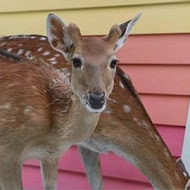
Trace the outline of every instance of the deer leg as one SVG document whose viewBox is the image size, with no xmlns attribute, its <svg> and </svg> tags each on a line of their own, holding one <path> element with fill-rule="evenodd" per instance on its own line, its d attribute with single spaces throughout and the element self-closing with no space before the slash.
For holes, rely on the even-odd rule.
<svg viewBox="0 0 190 190">
<path fill-rule="evenodd" d="M 11 167 L 10 164 L 8 164 L 4 165 L 2 171 L 1 169 L 0 177 L 0 181 L 1 187 L 0 185 L 0 190 L 21 190 L 23 189 L 22 184 L 22 179 L 21 170 L 22 172 L 21 164 L 15 163 L 11 163 Z"/>
<path fill-rule="evenodd" d="M 49 160 L 45 160 L 41 161 L 41 169 L 43 180 L 43 185 L 45 190 L 56 190 L 57 176 L 57 171 L 58 161 L 59 159 L 57 158 L 55 159 L 54 160 L 50 162 Z"/>
<path fill-rule="evenodd" d="M 92 189 L 95 190 L 101 190 L 102 188 L 102 182 L 101 167 L 99 157 L 99 153 L 92 151 L 82 146 L 78 146 L 79 148 L 80 153 L 83 161 L 88 179 Z"/>
</svg>

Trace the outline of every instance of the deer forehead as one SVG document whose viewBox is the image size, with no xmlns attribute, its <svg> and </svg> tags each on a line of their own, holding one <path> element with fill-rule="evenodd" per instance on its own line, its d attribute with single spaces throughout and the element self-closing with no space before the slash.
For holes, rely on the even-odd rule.
<svg viewBox="0 0 190 190">
<path fill-rule="evenodd" d="M 106 63 L 113 57 L 115 57 L 115 54 L 113 46 L 107 41 L 101 38 L 93 37 L 86 37 L 81 40 L 81 42 L 76 48 L 74 52 L 74 56 L 72 57 L 78 57 L 82 59 L 85 63 L 92 64 L 99 64 Z"/>
</svg>

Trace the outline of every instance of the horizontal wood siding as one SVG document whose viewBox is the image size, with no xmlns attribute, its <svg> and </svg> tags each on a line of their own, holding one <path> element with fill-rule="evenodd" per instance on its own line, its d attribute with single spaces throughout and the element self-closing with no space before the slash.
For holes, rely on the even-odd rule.
<svg viewBox="0 0 190 190">
<path fill-rule="evenodd" d="M 190 39 L 190 32 L 189 30 L 189 34 L 177 34 L 173 35 L 169 34 L 159 35 L 138 35 L 130 36 L 125 46 L 119 51 L 118 55 L 121 63 L 134 65 L 135 64 L 140 64 L 144 65 L 148 64 L 153 65 L 169 65 L 167 64 L 176 65 L 181 65 L 185 64 L 189 65 L 190 63 L 190 56 L 189 51 L 190 47 L 190 43 L 188 43 Z"/>
<path fill-rule="evenodd" d="M 64 190 L 62 189 L 71 190 L 89 190 L 91 189 L 89 185 L 86 177 L 84 174 L 76 172 L 71 172 L 60 170 L 59 173 L 57 187 L 58 185 L 58 190 Z M 146 183 L 144 183 L 133 181 L 124 180 L 115 178 L 105 177 L 104 178 L 104 189 L 115 189 L 119 190 L 134 189 L 144 189 L 148 190 L 152 189 L 150 185 Z M 23 181 L 24 189 L 41 190 L 43 190 L 41 177 L 39 167 L 35 167 L 26 165 L 24 168 L 23 177 Z"/>
<path fill-rule="evenodd" d="M 141 94 L 153 94 L 172 95 L 183 95 L 185 96 L 190 94 L 190 90 L 189 86 L 190 82 L 190 65 L 185 65 L 185 66 L 181 64 L 175 65 L 170 65 L 128 65 L 122 66 L 122 68 L 125 72 L 129 74 L 133 80 L 133 82 L 136 87 Z M 143 85 L 141 84 L 144 83 Z"/>
</svg>

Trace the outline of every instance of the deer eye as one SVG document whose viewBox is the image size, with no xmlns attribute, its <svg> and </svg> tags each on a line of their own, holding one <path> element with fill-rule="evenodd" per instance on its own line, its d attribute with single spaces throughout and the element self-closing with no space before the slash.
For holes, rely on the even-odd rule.
<svg viewBox="0 0 190 190">
<path fill-rule="evenodd" d="M 110 66 L 112 69 L 115 69 L 118 62 L 118 60 L 115 60 L 115 59 L 111 61 Z"/>
<path fill-rule="evenodd" d="M 76 68 L 74 69 L 79 68 L 80 68 L 82 64 L 81 60 L 78 58 L 73 58 L 72 60 L 73 66 Z"/>
</svg>

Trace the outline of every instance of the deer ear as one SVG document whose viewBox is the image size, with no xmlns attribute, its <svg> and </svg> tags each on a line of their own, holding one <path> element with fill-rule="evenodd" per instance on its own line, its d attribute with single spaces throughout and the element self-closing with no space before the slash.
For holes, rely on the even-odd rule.
<svg viewBox="0 0 190 190">
<path fill-rule="evenodd" d="M 52 13 L 48 15 L 46 24 L 47 30 L 47 36 L 51 46 L 52 46 L 52 48 L 59 52 L 63 54 L 66 59 L 69 59 L 69 56 L 71 52 L 71 50 L 73 43 L 70 35 L 68 29 L 67 25 L 63 23 L 61 19 Z"/>
<path fill-rule="evenodd" d="M 139 14 L 138 14 L 132 19 L 120 25 L 119 26 L 121 30 L 121 35 L 118 40 L 116 44 L 116 46 L 115 51 L 119 51 L 117 50 L 119 49 L 123 46 L 127 39 L 132 29 L 135 25 L 141 16 L 143 14 L 141 13 Z"/>
</svg>

